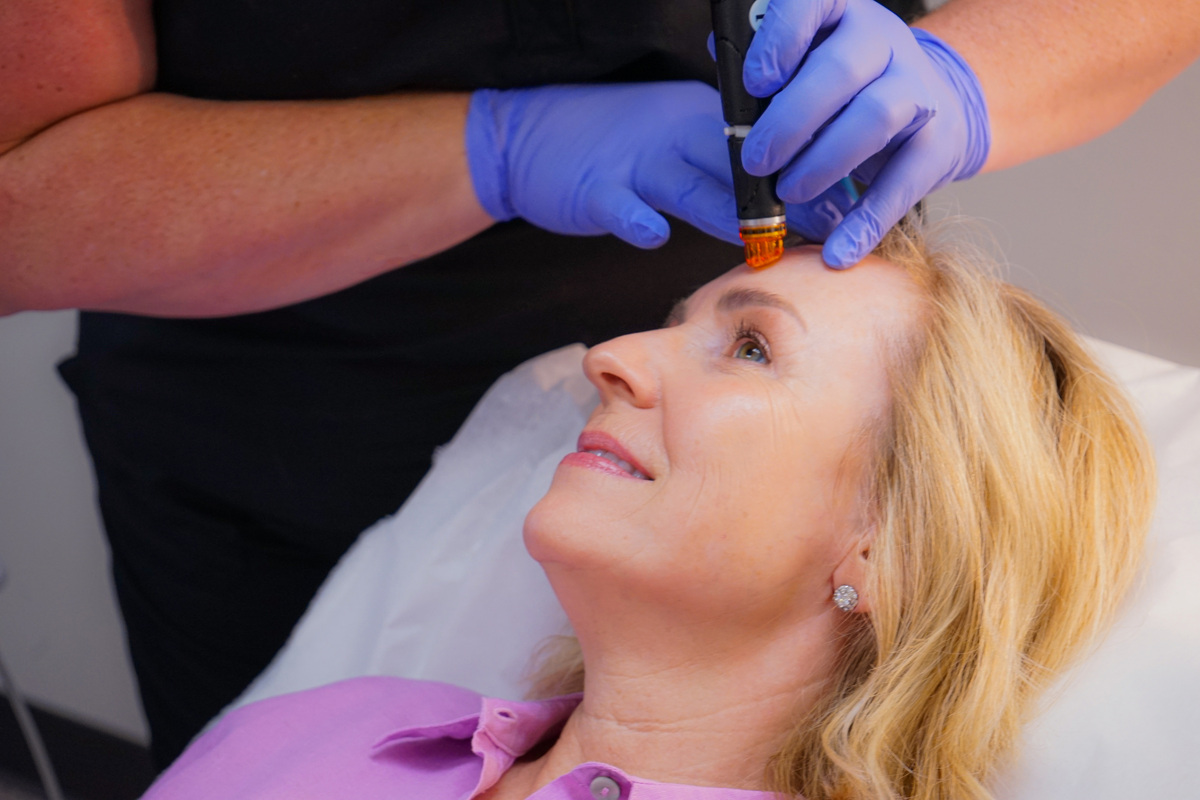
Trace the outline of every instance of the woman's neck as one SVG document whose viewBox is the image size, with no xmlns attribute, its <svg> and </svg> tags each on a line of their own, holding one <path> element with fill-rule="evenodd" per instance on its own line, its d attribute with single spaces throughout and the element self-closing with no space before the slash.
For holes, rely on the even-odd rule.
<svg viewBox="0 0 1200 800">
<path fill-rule="evenodd" d="M 765 789 L 766 768 L 771 757 L 779 750 L 797 720 L 820 695 L 830 671 L 829 621 L 822 615 L 792 636 L 752 648 L 706 646 L 701 652 L 673 653 L 660 646 L 608 648 L 585 647 L 585 653 L 601 653 L 588 659 L 585 698 L 567 722 L 556 744 L 539 759 L 516 766 L 505 779 L 513 797 L 524 797 L 585 762 L 608 763 L 640 778 L 661 782 L 744 789 Z"/>
</svg>

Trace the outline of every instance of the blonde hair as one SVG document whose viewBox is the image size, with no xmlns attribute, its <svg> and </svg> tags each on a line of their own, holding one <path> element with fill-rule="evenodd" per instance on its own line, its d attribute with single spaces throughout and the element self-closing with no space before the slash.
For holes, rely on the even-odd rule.
<svg viewBox="0 0 1200 800">
<path fill-rule="evenodd" d="M 891 410 L 877 433 L 877 456 L 867 495 L 877 530 L 870 552 L 872 609 L 842 641 L 837 671 L 823 700 L 802 719 L 767 769 L 774 790 L 815 800 L 986 800 L 988 779 L 1014 752 L 1019 730 L 1049 682 L 1105 629 L 1136 573 L 1153 504 L 1155 481 L 1150 448 L 1129 403 L 1062 320 L 1025 292 L 995 278 L 987 260 L 960 247 L 934 247 L 919 220 L 909 219 L 890 232 L 875 254 L 906 269 L 926 298 L 926 316 L 911 340 L 893 348 Z M 534 696 L 582 690 L 583 670 L 577 648 L 558 642 L 544 648 Z"/>
</svg>

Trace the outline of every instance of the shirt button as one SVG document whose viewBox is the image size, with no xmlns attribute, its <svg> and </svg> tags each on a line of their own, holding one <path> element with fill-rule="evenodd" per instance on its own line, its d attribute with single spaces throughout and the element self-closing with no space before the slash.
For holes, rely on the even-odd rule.
<svg viewBox="0 0 1200 800">
<path fill-rule="evenodd" d="M 601 775 L 594 778 L 591 782 L 589 787 L 592 797 L 596 800 L 620 800 L 620 785 L 610 777 Z"/>
</svg>

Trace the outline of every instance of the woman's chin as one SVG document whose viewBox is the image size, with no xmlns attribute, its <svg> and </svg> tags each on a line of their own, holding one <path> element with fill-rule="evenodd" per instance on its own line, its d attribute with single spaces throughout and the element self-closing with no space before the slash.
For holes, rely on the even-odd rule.
<svg viewBox="0 0 1200 800">
<path fill-rule="evenodd" d="M 580 458 L 573 459 L 569 456 L 558 465 L 549 488 L 525 518 L 525 534 L 527 546 L 533 554 L 533 540 L 548 539 L 559 540 L 568 532 L 580 532 L 575 536 L 587 536 L 589 532 L 598 532 L 602 526 L 608 532 L 612 528 L 604 522 L 628 518 L 629 514 L 646 503 L 646 492 L 655 482 L 627 475 L 611 463 L 592 456 L 584 457 L 580 454 L 569 454 Z M 531 523 L 536 533 L 531 541 Z"/>
<path fill-rule="evenodd" d="M 524 521 L 523 534 L 526 548 L 532 557 L 544 566 L 553 563 L 574 567 L 597 567 L 619 556 L 629 537 L 627 527 L 620 525 L 613 515 L 613 498 L 597 487 L 584 485 L 597 480 L 595 476 L 563 476 L 564 467 L 560 467 L 550 488 L 528 513 Z M 623 481 L 627 479 L 598 476 L 599 481 Z"/>
<path fill-rule="evenodd" d="M 571 552 L 578 549 L 578 543 L 572 546 L 571 537 L 567 532 L 579 528 L 580 512 L 578 508 L 571 509 L 573 504 L 561 497 L 552 487 L 533 507 L 526 516 L 523 527 L 523 536 L 526 549 L 535 560 L 544 565 L 553 562 L 571 561 L 567 557 Z"/>
</svg>

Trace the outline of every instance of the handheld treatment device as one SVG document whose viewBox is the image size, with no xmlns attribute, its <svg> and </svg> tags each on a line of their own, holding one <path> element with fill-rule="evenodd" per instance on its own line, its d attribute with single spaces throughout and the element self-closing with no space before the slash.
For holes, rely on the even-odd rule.
<svg viewBox="0 0 1200 800">
<path fill-rule="evenodd" d="M 769 103 L 769 98 L 756 98 L 746 90 L 743 80 L 743 66 L 747 50 L 766 10 L 769 0 L 711 0 L 718 80 L 731 162 L 740 236 L 745 246 L 746 263 L 753 269 L 765 269 L 782 256 L 787 231 L 785 209 L 776 192 L 777 173 L 763 177 L 752 176 L 743 168 L 741 156 L 742 145 L 747 134 Z"/>
</svg>

